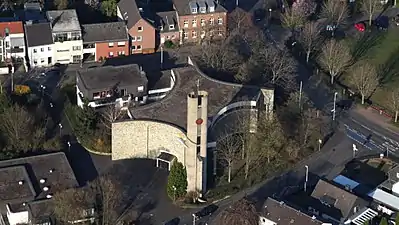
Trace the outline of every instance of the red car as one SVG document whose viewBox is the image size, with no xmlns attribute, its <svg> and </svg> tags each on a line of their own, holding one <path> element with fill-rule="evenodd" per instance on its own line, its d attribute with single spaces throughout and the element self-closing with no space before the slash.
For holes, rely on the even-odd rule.
<svg viewBox="0 0 399 225">
<path fill-rule="evenodd" d="M 361 32 L 364 32 L 366 28 L 365 24 L 363 23 L 357 23 L 354 25 L 357 30 Z"/>
</svg>

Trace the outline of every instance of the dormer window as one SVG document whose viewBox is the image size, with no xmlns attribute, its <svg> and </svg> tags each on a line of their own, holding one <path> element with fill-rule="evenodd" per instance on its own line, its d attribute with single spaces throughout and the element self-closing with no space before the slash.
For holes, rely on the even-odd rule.
<svg viewBox="0 0 399 225">
<path fill-rule="evenodd" d="M 159 30 L 162 31 L 163 31 L 163 26 L 159 26 Z"/>
<path fill-rule="evenodd" d="M 207 2 L 209 12 L 215 12 L 215 4 L 213 0 L 207 0 L 206 4 Z"/>
<path fill-rule="evenodd" d="M 200 9 L 200 13 L 206 13 L 206 7 L 201 7 Z"/>
<path fill-rule="evenodd" d="M 198 13 L 198 7 L 196 2 L 189 2 L 189 5 L 191 13 L 194 14 Z"/>
<path fill-rule="evenodd" d="M 9 36 L 10 30 L 9 32 L 9 28 L 5 28 L 5 36 Z"/>
<path fill-rule="evenodd" d="M 170 30 L 174 30 L 175 28 L 174 24 L 170 24 L 169 27 Z"/>
</svg>

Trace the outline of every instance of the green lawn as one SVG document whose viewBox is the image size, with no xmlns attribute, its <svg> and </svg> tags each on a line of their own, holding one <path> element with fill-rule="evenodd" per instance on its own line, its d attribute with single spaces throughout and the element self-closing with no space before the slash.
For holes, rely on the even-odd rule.
<svg viewBox="0 0 399 225">
<path fill-rule="evenodd" d="M 387 102 L 387 89 L 391 87 L 399 87 L 399 28 L 390 28 L 387 32 L 376 31 L 365 33 L 363 37 L 356 39 L 348 39 L 347 41 L 352 51 L 355 61 L 366 60 L 371 62 L 376 68 L 381 78 L 381 85 L 370 98 L 375 104 L 383 107 L 390 103 Z M 347 75 L 342 82 L 346 83 Z"/>
</svg>

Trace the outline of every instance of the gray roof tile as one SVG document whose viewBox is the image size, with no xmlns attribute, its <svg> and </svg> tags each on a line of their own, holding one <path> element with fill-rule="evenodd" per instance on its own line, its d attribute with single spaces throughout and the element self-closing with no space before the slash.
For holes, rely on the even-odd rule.
<svg viewBox="0 0 399 225">
<path fill-rule="evenodd" d="M 44 45 L 48 45 L 53 44 L 53 40 L 52 35 L 50 23 L 39 23 L 37 24 L 25 25 L 25 33 L 28 47 L 34 47 Z"/>
<path fill-rule="evenodd" d="M 110 22 L 110 23 L 88 24 L 82 25 L 82 29 L 83 41 L 85 43 L 101 42 L 116 41 L 127 41 L 128 39 L 128 35 L 126 27 L 125 22 Z"/>
<path fill-rule="evenodd" d="M 183 15 L 192 15 L 190 8 L 190 3 L 193 4 L 199 5 L 198 3 L 202 4 L 200 5 L 206 4 L 207 6 L 207 12 L 208 14 L 213 13 L 223 12 L 227 12 L 227 11 L 222 5 L 218 4 L 211 0 L 172 0 L 176 10 L 180 16 Z M 208 9 L 208 5 L 210 5 L 214 6 L 215 7 L 214 12 L 209 12 Z M 199 15 L 199 7 L 197 10 Z M 208 2 L 213 2 L 213 4 L 211 3 Z"/>
<path fill-rule="evenodd" d="M 127 25 L 128 29 L 132 28 L 142 17 L 141 16 L 135 0 L 121 0 L 120 2 L 119 0 L 118 7 L 119 9 L 123 18 L 127 21 Z"/>
<path fill-rule="evenodd" d="M 51 23 L 52 25 L 52 31 L 55 32 L 77 31 L 81 31 L 80 25 L 77 14 L 75 9 L 70 9 L 68 10 L 59 10 L 47 11 L 47 17 Z"/>
</svg>

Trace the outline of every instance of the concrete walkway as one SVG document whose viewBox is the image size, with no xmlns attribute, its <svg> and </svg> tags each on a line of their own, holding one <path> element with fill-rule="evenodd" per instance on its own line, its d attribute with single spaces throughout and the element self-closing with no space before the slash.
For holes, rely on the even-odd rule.
<svg viewBox="0 0 399 225">
<path fill-rule="evenodd" d="M 396 126 L 392 124 L 392 119 L 382 114 L 381 114 L 376 110 L 370 107 L 366 108 L 359 106 L 353 110 L 355 114 L 356 113 L 368 119 L 367 120 L 376 125 L 387 130 L 392 133 L 394 133 L 399 136 L 399 127 Z"/>
</svg>

